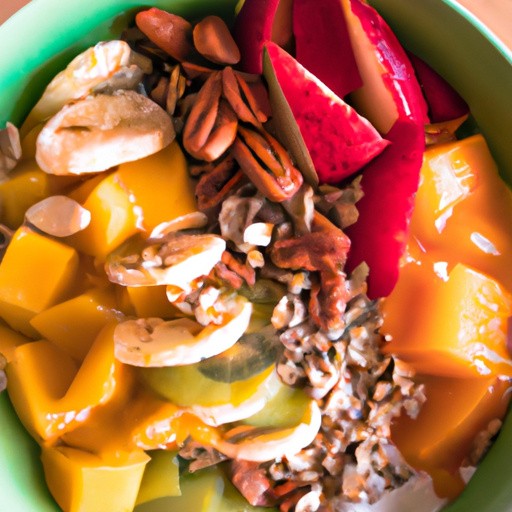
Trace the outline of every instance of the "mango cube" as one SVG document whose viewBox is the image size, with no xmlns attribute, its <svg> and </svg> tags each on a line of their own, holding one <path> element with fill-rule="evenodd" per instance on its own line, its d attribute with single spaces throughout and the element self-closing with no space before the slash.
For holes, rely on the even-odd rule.
<svg viewBox="0 0 512 512">
<path fill-rule="evenodd" d="M 105 325 L 118 314 L 116 310 L 117 306 L 113 288 L 92 289 L 77 297 L 53 307 L 35 316 L 31 321 L 32 326 L 46 339 L 52 342 L 67 354 L 79 361 L 83 361 L 96 338 Z"/>
<path fill-rule="evenodd" d="M 384 324 L 381 331 L 393 339 L 383 347 L 383 351 L 396 356 L 412 365 L 418 373 L 463 378 L 503 375 L 512 376 L 512 361 L 506 345 L 509 318 L 512 314 L 512 296 L 498 282 L 462 264 L 457 265 L 445 280 L 436 276 L 426 259 L 421 265 L 410 263 L 403 268 L 397 286 L 384 305 Z"/>
<path fill-rule="evenodd" d="M 166 286 L 149 286 L 145 287 L 126 287 L 128 295 L 138 317 L 145 318 L 155 317 L 162 318 L 174 318 L 178 316 L 183 316 L 181 312 L 168 301 L 166 293 Z"/>
<path fill-rule="evenodd" d="M 50 342 L 45 340 L 20 346 L 15 351 L 13 359 L 6 368 L 9 383 L 8 392 L 16 412 L 27 429 L 36 440 L 50 440 L 76 428 L 87 419 L 93 408 L 110 400 L 125 370 L 124 366 L 115 359 L 114 352 L 113 331 L 117 322 L 112 321 L 101 331 L 79 369 L 73 358 L 63 352 Z"/>
<path fill-rule="evenodd" d="M 42 458 L 46 480 L 51 493 L 64 512 L 127 512 L 133 510 L 137 494 L 146 465 L 150 459 L 142 450 L 131 453 L 123 460 L 114 465 L 105 463 L 100 457 L 86 452 L 67 447 L 43 447 Z"/>
<path fill-rule="evenodd" d="M 91 213 L 91 222 L 87 228 L 65 239 L 67 243 L 83 253 L 103 259 L 114 249 L 127 239 L 139 231 L 140 221 L 140 213 L 135 205 L 129 191 L 121 184 L 118 172 L 114 172 L 105 176 L 101 175 L 84 183 L 68 196 L 77 201 Z"/>
<path fill-rule="evenodd" d="M 427 400 L 420 411 L 418 417 L 414 420 L 404 414 L 393 423 L 392 430 L 392 439 L 409 463 L 432 474 L 437 491 L 444 488 L 443 495 L 454 497 L 460 490 L 456 480 L 450 477 L 459 467 L 464 458 L 468 456 L 474 439 L 478 432 L 484 430 L 492 419 L 504 417 L 510 397 L 510 383 L 495 377 L 488 379 L 459 379 L 419 375 L 416 380 L 424 384 Z M 452 487 L 452 493 L 447 486 L 447 481 Z"/>
<path fill-rule="evenodd" d="M 512 192 L 499 176 L 496 164 L 482 135 L 476 135 L 462 140 L 430 147 L 426 150 L 421 175 L 421 180 L 415 202 L 415 208 L 411 223 L 410 237 L 417 238 L 428 254 L 433 251 L 442 254 L 442 261 L 446 262 L 450 270 L 460 262 L 476 269 L 499 281 L 512 293 L 512 274 L 509 270 L 512 266 L 512 238 L 509 233 L 512 222 Z"/>
<path fill-rule="evenodd" d="M 21 227 L 15 234 L 0 265 L 0 316 L 13 328 L 34 339 L 40 338 L 39 333 L 30 325 L 30 320 L 37 314 L 65 299 L 72 293 L 79 264 L 79 257 L 75 250 L 59 242 L 36 233 L 25 227 Z"/>
<path fill-rule="evenodd" d="M 6 359 L 9 363 L 13 359 L 15 351 L 17 347 L 30 342 L 33 340 L 15 331 L 8 326 L 0 323 L 0 352 Z"/>
</svg>

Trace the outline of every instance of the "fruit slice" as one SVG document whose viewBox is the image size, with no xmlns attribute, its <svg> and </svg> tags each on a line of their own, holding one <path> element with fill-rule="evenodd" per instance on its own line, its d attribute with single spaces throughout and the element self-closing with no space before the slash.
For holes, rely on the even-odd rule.
<svg viewBox="0 0 512 512">
<path fill-rule="evenodd" d="M 416 420 L 404 415 L 395 420 L 392 430 L 392 439 L 409 463 L 432 474 L 438 494 L 446 496 L 461 491 L 460 487 L 454 478 L 449 476 L 458 469 L 463 459 L 469 455 L 475 436 L 486 427 L 490 421 L 496 418 L 502 419 L 506 412 L 510 396 L 507 392 L 511 384 L 498 378 L 484 379 L 459 379 L 431 376 L 418 376 L 415 380 L 424 384 L 427 399 Z"/>
<path fill-rule="evenodd" d="M 115 465 L 107 465 L 101 458 L 86 452 L 62 446 L 63 447 L 43 447 L 42 459 L 46 480 L 51 493 L 64 512 L 125 512 L 133 509 L 145 466 L 151 458 L 142 451 L 130 453 L 125 460 L 120 461 Z"/>
<path fill-rule="evenodd" d="M 324 0 L 320 2 L 313 0 L 295 0 L 293 7 L 293 32 L 295 37 L 296 57 L 297 61 L 322 82 L 340 98 L 344 98 L 348 94 L 359 88 L 363 85 L 355 59 L 348 32 L 346 20 L 339 0 Z"/>
<path fill-rule="evenodd" d="M 307 446 L 313 441 L 321 426 L 321 415 L 320 410 L 316 402 L 312 400 L 303 415 L 299 425 L 289 428 L 256 427 L 246 426 L 236 427 L 226 433 L 216 447 L 219 451 L 231 458 L 257 462 L 264 462 L 285 456 L 294 455 Z"/>
<path fill-rule="evenodd" d="M 204 327 L 196 322 L 185 318 L 167 321 L 157 318 L 130 320 L 120 323 L 116 328 L 114 336 L 116 358 L 124 363 L 136 366 L 153 367 L 187 365 L 203 360 L 221 353 L 233 346 L 243 334 L 248 326 L 253 306 L 244 297 L 238 297 L 227 302 L 225 311 L 219 320 L 221 323 Z"/>
<path fill-rule="evenodd" d="M 512 296 L 496 281 L 459 263 L 444 280 L 436 275 L 432 263 L 425 259 L 418 264 L 410 263 L 402 269 L 399 284 L 384 304 L 384 322 L 382 332 L 392 337 L 392 341 L 382 347 L 385 353 L 392 354 L 409 363 L 420 373 L 462 378 L 479 377 L 489 377 L 495 375 L 512 375 L 512 360 L 506 347 L 509 318 L 512 314 Z M 417 295 L 421 289 L 421 298 Z"/>
<path fill-rule="evenodd" d="M 450 270 L 459 262 L 477 269 L 503 284 L 508 290 L 512 292 L 512 238 L 509 233 L 512 222 L 512 192 L 502 180 L 485 140 L 480 134 L 462 140 L 429 148 L 425 153 L 425 160 L 421 172 L 422 179 L 415 202 L 415 209 L 411 222 L 411 238 L 416 237 L 428 253 L 435 252 Z"/>
<path fill-rule="evenodd" d="M 361 185 L 365 194 L 364 198 L 358 202 L 359 220 L 346 231 L 353 242 L 347 265 L 349 272 L 363 262 L 367 263 L 370 269 L 368 295 L 372 298 L 387 296 L 396 284 L 399 272 L 399 260 L 404 252 L 414 203 L 414 195 L 417 190 L 425 143 L 424 124 L 429 122 L 426 113 L 427 108 L 412 67 L 404 51 L 387 25 L 373 8 L 360 0 L 341 0 L 358 66 L 364 86 L 351 94 L 351 100 L 359 113 L 368 119 L 392 144 L 377 158 L 365 168 Z"/>
<path fill-rule="evenodd" d="M 269 42 L 265 46 L 264 71 L 268 81 L 273 82 L 269 76 L 273 75 L 285 98 L 292 112 L 317 173 L 320 183 L 336 183 L 357 171 L 380 153 L 389 143 L 383 140 L 371 124 L 330 90 L 296 61 L 293 57 L 273 43 Z M 271 84 L 270 98 L 274 109 L 275 91 Z"/>
<path fill-rule="evenodd" d="M 465 116 L 469 114 L 469 107 L 462 97 L 458 93 L 455 89 L 426 63 L 408 51 L 407 54 L 416 72 L 420 84 L 429 106 L 429 116 L 432 123 L 439 123 L 456 119 Z"/>
</svg>

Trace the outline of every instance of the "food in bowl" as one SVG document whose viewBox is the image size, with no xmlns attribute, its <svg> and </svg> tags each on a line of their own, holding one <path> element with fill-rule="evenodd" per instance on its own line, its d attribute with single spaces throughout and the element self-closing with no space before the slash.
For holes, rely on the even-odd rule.
<svg viewBox="0 0 512 512">
<path fill-rule="evenodd" d="M 241 506 L 232 482 L 253 506 L 279 506 L 282 510 L 404 505 L 407 494 L 427 493 L 426 511 L 442 506 L 444 497 L 453 497 L 463 485 L 458 471 L 464 459 L 477 463 L 505 413 L 510 367 L 505 338 L 511 300 L 503 282 L 502 241 L 483 229 L 469 235 L 473 245 L 448 254 L 442 251 L 445 230 L 462 204 L 472 213 L 471 201 L 492 186 L 503 195 L 500 205 L 506 213 L 510 194 L 497 177 L 477 173 L 492 164 L 481 136 L 457 142 L 453 132 L 461 120 L 437 119 L 442 125 L 428 127 L 427 165 L 422 167 L 427 109 L 408 60 L 383 22 L 361 2 L 325 3 L 325 11 L 296 0 L 294 17 L 297 55 L 314 56 L 309 44 L 327 45 L 322 39 L 301 47 L 301 31 L 314 15 L 347 17 L 346 41 L 359 42 L 369 53 L 354 44 L 352 89 L 351 107 L 277 44 L 268 41 L 256 57 L 243 49 L 255 50 L 250 30 L 267 31 L 273 14 L 249 0 L 242 9 L 235 32 L 244 62 L 263 63 L 270 103 L 262 77 L 232 71 L 238 48 L 221 19 L 208 17 L 193 27 L 192 44 L 183 34 L 192 29 L 187 21 L 155 8 L 141 12 L 123 40 L 100 44 L 77 58 L 53 81 L 21 129 L 23 142 L 18 144 L 14 127 L 8 126 L 9 160 L 19 160 L 20 145 L 25 156 L 9 175 L 42 185 L 44 192 L 20 212 L 17 201 L 11 202 L 10 218 L 22 219 L 0 266 L 1 316 L 27 339 L 6 328 L 9 392 L 21 420 L 43 449 L 42 458 L 50 491 L 64 510 L 122 510 L 180 492 L 180 473 L 196 473 L 182 478 L 183 498 L 168 498 L 175 507 L 194 510 L 193 498 L 214 507 Z M 409 72 L 396 75 L 395 60 L 384 73 L 375 52 L 375 29 Z M 424 318 L 435 304 L 435 318 L 451 314 L 462 320 L 447 332 L 425 331 Z M 407 251 L 404 243 L 420 171 L 423 178 Z M 451 393 L 464 398 L 439 425 L 439 409 Z M 106 75 L 88 74 L 90 62 L 106 64 Z M 508 240 L 503 217 L 492 224 Z M 463 157 L 475 174 L 458 172 Z M 415 295 L 419 285 L 428 293 L 419 305 Z M 383 328 L 379 297 L 387 295 Z M 455 96 L 443 83 L 435 93 Z M 263 17 L 266 24 L 254 24 L 254 9 Z M 42 275 L 46 281 L 38 290 L 31 284 Z M 33 277 L 19 274 L 20 260 Z M 5 189 L 18 190 L 10 178 Z M 170 142 L 177 130 L 181 143 Z M 334 159 L 343 153 L 345 165 Z"/>
</svg>

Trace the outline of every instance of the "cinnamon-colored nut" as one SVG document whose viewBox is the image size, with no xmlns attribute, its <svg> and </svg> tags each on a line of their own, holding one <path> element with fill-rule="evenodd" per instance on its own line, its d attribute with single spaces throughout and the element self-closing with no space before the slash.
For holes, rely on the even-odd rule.
<svg viewBox="0 0 512 512">
<path fill-rule="evenodd" d="M 193 49 L 187 38 L 192 29 L 191 24 L 179 16 L 154 8 L 150 9 L 139 13 L 136 17 L 136 23 L 139 29 L 155 44 L 176 60 L 181 61 L 186 60 L 188 56 Z"/>
<path fill-rule="evenodd" d="M 214 70 L 194 63 L 188 62 L 182 62 L 181 65 L 183 69 L 184 74 L 189 80 L 193 80 L 206 81 L 209 76 L 214 72 Z"/>
<path fill-rule="evenodd" d="M 195 26 L 193 33 L 194 44 L 196 48 L 204 57 L 213 62 L 226 65 L 237 64 L 240 60 L 240 52 L 227 26 L 223 20 L 216 16 L 208 16 Z"/>
</svg>

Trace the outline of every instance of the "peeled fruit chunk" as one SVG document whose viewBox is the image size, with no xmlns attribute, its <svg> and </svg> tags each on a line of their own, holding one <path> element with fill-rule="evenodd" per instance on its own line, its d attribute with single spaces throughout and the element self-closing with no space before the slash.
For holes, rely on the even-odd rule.
<svg viewBox="0 0 512 512">
<path fill-rule="evenodd" d="M 299 128 L 321 183 L 336 183 L 357 171 L 385 149 L 389 143 L 383 139 L 368 121 L 362 117 L 303 67 L 290 55 L 273 43 L 267 43 L 264 65 L 265 75 L 274 74 Z M 271 88 L 271 104 L 274 99 Z"/>
<path fill-rule="evenodd" d="M 385 335 L 391 335 L 392 341 L 383 346 L 383 351 L 411 364 L 418 373 L 462 378 L 479 377 L 483 378 L 498 375 L 512 375 L 512 361 L 506 347 L 509 318 L 512 314 L 512 296 L 496 281 L 462 264 L 458 264 L 444 280 L 436 275 L 431 263 L 424 261 L 420 265 L 411 262 L 402 269 L 398 285 L 384 304 L 384 324 L 381 330 Z M 417 296 L 421 289 L 421 297 Z"/>
<path fill-rule="evenodd" d="M 31 339 L 15 331 L 6 325 L 0 323 L 0 352 L 6 359 L 8 363 L 13 359 L 16 348 L 21 345 L 28 343 L 32 341 Z"/>
<path fill-rule="evenodd" d="M 124 363 L 136 366 L 155 367 L 165 366 L 188 365 L 216 355 L 232 347 L 244 333 L 248 326 L 253 306 L 244 298 L 238 297 L 227 302 L 220 324 L 210 324 L 204 328 L 201 324 L 185 318 L 167 321 L 157 318 L 130 320 L 120 323 L 116 328 L 114 336 L 116 358 Z"/>
<path fill-rule="evenodd" d="M 121 376 L 126 370 L 115 360 L 113 338 L 114 322 L 104 328 L 94 343 L 80 368 L 73 359 L 49 342 L 44 340 L 19 346 L 16 350 L 13 358 L 6 370 L 9 382 L 8 392 L 14 407 L 23 424 L 36 440 L 48 440 L 53 439 L 75 428 L 88 418 L 91 408 L 107 402 L 111 397 Z"/>
<path fill-rule="evenodd" d="M 293 6 L 293 32 L 295 36 L 296 58 L 299 63 L 322 82 L 340 98 L 344 98 L 348 94 L 361 87 L 363 83 L 359 73 L 352 48 L 345 17 L 339 0 L 324 0 L 320 2 L 313 0 L 295 0 Z"/>
<path fill-rule="evenodd" d="M 177 457 L 178 453 L 176 451 L 156 450 L 147 454 L 152 458 L 145 469 L 144 474 L 137 497 L 136 505 L 160 498 L 181 495 L 180 485 L 179 464 Z"/>
<path fill-rule="evenodd" d="M 21 331 L 25 335 L 38 339 L 39 335 L 29 322 L 36 315 L 68 297 L 74 287 L 79 266 L 79 260 L 77 252 L 73 249 L 63 244 L 34 232 L 23 226 L 14 235 L 0 266 L 0 315 L 13 329 Z"/>
<path fill-rule="evenodd" d="M 195 183 L 190 177 L 185 157 L 177 142 L 173 141 L 167 147 L 148 157 L 132 162 L 128 162 L 120 165 L 116 173 L 119 183 L 133 195 L 133 206 L 139 207 L 142 212 L 142 221 L 145 228 L 150 232 L 162 223 L 171 221 L 197 211 L 197 205 L 195 195 Z"/>
<path fill-rule="evenodd" d="M 395 420 L 392 429 L 392 439 L 408 462 L 418 469 L 422 469 L 432 474 L 437 493 L 447 495 L 461 490 L 454 477 L 447 489 L 444 480 L 456 471 L 465 457 L 469 455 L 475 436 L 481 431 L 487 428 L 488 423 L 495 418 L 503 419 L 509 400 L 510 383 L 495 377 L 488 379 L 461 379 L 421 375 L 414 379 L 424 384 L 427 399 L 415 421 L 405 414 Z"/>
<path fill-rule="evenodd" d="M 140 159 L 157 152 L 171 143 L 175 136 L 173 125 L 169 115 L 155 103 L 146 97 L 133 91 L 118 91 L 112 95 L 97 95 L 66 106 L 47 123 L 37 138 L 36 160 L 41 169 L 51 174 L 62 175 L 77 175 L 104 171 L 119 164 Z"/>
<path fill-rule="evenodd" d="M 321 426 L 321 415 L 320 410 L 316 402 L 312 400 L 302 416 L 299 425 L 289 428 L 258 427 L 244 426 L 236 427 L 226 433 L 223 438 L 215 447 L 230 458 L 258 462 L 264 462 L 285 456 L 294 455 L 307 446 L 314 440 Z"/>
<path fill-rule="evenodd" d="M 126 287 L 129 298 L 135 310 L 136 316 L 140 318 L 149 318 L 153 317 L 164 318 L 174 318 L 183 315 L 178 309 L 169 302 L 166 292 L 166 286 L 142 286 L 140 287 Z"/>
<path fill-rule="evenodd" d="M 428 148 L 421 171 L 421 181 L 416 198 L 414 213 L 411 222 L 411 237 L 416 237 L 428 253 L 435 252 L 450 269 L 460 262 L 477 269 L 503 284 L 508 290 L 512 292 L 512 238 L 509 233 L 512 222 L 512 193 L 499 176 L 497 167 L 482 135 L 475 135 L 466 139 Z"/>
<path fill-rule="evenodd" d="M 101 42 L 83 52 L 70 62 L 65 70 L 56 75 L 47 87 L 40 99 L 28 116 L 21 129 L 24 136 L 36 125 L 52 116 L 68 103 L 87 96 L 94 87 L 107 80 L 124 66 L 129 65 L 132 58 L 132 51 L 126 42 L 118 40 Z"/>
<path fill-rule="evenodd" d="M 54 344 L 67 354 L 79 361 L 83 361 L 98 335 L 108 322 L 118 316 L 116 300 L 112 289 L 106 288 L 104 289 L 93 289 L 75 298 L 52 307 L 37 315 L 31 320 L 31 324 L 43 337 Z"/>
<path fill-rule="evenodd" d="M 219 262 L 226 247 L 226 242 L 218 236 L 207 234 L 203 235 L 175 234 L 171 233 L 162 239 L 145 240 L 140 237 L 134 237 L 119 247 L 108 256 L 105 269 L 110 280 L 115 283 L 126 286 L 147 286 L 170 285 L 183 289 L 187 289 L 192 281 L 204 275 L 208 275 L 214 266 Z"/>
<path fill-rule="evenodd" d="M 181 478 L 181 496 L 168 497 L 139 505 L 135 510 L 137 512 L 160 512 L 164 510 L 175 512 L 221 512 L 220 504 L 224 489 L 224 485 L 225 477 L 219 468 L 214 466 L 185 476 Z"/>
<path fill-rule="evenodd" d="M 101 175 L 85 182 L 71 193 L 70 197 L 75 200 L 91 213 L 91 222 L 85 229 L 65 239 L 67 243 L 83 253 L 103 259 L 118 246 L 141 229 L 140 220 L 140 212 L 131 201 L 130 193 L 124 186 L 117 172 L 109 175 Z"/>
<path fill-rule="evenodd" d="M 126 512 L 133 509 L 146 464 L 151 458 L 142 451 L 138 451 L 128 454 L 125 460 L 120 461 L 115 465 L 108 465 L 99 457 L 83 451 L 62 446 L 60 447 L 43 447 L 42 459 L 46 480 L 51 493 L 64 512 Z"/>
</svg>

